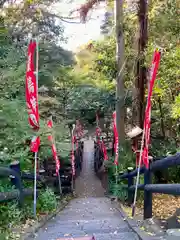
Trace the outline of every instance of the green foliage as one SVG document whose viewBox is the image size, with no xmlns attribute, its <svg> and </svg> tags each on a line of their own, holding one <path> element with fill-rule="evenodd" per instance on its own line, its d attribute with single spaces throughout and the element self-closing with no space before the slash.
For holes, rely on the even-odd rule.
<svg viewBox="0 0 180 240">
<path fill-rule="evenodd" d="M 122 179 L 120 182 L 118 177 L 121 171 L 121 166 L 123 166 L 123 164 L 121 161 L 121 165 L 115 166 L 114 163 L 114 158 L 110 157 L 109 156 L 109 160 L 107 165 L 106 166 L 107 170 L 108 168 L 108 190 L 112 195 L 116 197 L 123 202 L 127 200 L 127 188 L 124 186 L 127 185 L 127 181 L 126 179 L 122 181 Z M 120 161 L 119 162 L 120 164 Z"/>
<path fill-rule="evenodd" d="M 19 2 L 15 0 L 14 2 L 7 0 L 3 0 L 0 6 L 1 10 L 3 10 L 4 22 L 14 39 L 19 43 L 25 41 L 30 34 L 34 34 L 44 41 L 55 42 L 58 40 L 64 41 L 63 32 L 63 26 L 61 22 L 56 20 L 59 18 L 52 14 L 51 9 L 52 4 L 56 1 L 42 0 L 36 0 L 34 1 L 24 0 L 19 3 Z"/>
<path fill-rule="evenodd" d="M 180 93 L 179 95 L 175 97 L 175 101 L 172 107 L 172 116 L 176 119 L 180 118 Z"/>
<path fill-rule="evenodd" d="M 47 213 L 56 210 L 58 203 L 56 197 L 54 193 L 51 189 L 47 188 L 46 191 L 40 193 L 38 200 L 38 206 L 37 206 L 40 211 L 47 212 Z"/>
<path fill-rule="evenodd" d="M 2 205 L 1 203 L 0 210 L 0 225 L 2 226 L 6 226 L 7 228 L 11 228 L 11 227 L 16 225 L 21 222 L 22 218 L 23 218 L 22 213 L 22 212 L 18 207 L 17 203 L 11 203 L 13 202 L 9 203 L 5 205 Z"/>
<path fill-rule="evenodd" d="M 116 68 L 115 53 L 115 38 L 109 37 L 103 41 L 99 41 L 94 43 L 92 53 L 96 54 L 95 55 L 91 70 L 91 71 L 95 72 L 99 72 L 103 74 L 109 81 L 115 80 L 117 72 Z"/>
<path fill-rule="evenodd" d="M 104 91 L 100 89 L 90 86 L 81 86 L 74 89 L 72 90 L 70 95 L 68 99 L 67 106 L 67 110 L 76 110 L 80 109 L 85 110 L 92 110 L 96 111 L 96 109 L 102 108 L 102 110 L 106 110 L 113 105 L 113 96 L 110 95 L 108 91 Z"/>
<path fill-rule="evenodd" d="M 121 171 L 127 171 L 127 170 L 129 167 L 134 168 L 135 166 L 135 155 L 132 150 L 131 141 L 130 143 L 127 139 L 127 142 L 126 140 L 122 146 L 120 146 L 119 153 L 119 164 L 118 169 L 119 173 Z"/>
<path fill-rule="evenodd" d="M 73 65 L 73 57 L 72 53 L 68 51 L 63 49 L 63 48 L 52 42 L 46 41 L 42 41 L 44 42 L 40 42 L 39 49 L 39 70 L 40 68 L 39 75 L 39 86 L 44 85 L 51 88 L 57 86 L 56 83 L 61 82 L 62 80 L 61 76 L 67 80 L 68 83 L 70 81 L 70 77 L 68 76 L 65 78 L 65 75 L 69 74 L 68 68 L 72 63 Z M 54 79 L 56 81 L 53 81 L 53 77 Z M 59 80 L 59 81 L 56 80 L 60 79 Z"/>
<path fill-rule="evenodd" d="M 123 182 L 116 184 L 116 183 L 112 181 L 112 183 L 110 180 L 109 184 L 111 193 L 116 197 L 122 202 L 125 202 L 127 199 L 128 195 L 127 190 L 125 186 L 125 184 L 121 183 Z"/>
<path fill-rule="evenodd" d="M 20 161 L 22 171 L 27 170 L 32 171 L 32 166 L 33 154 L 29 149 L 29 141 L 35 133 L 31 130 L 29 125 L 25 99 L 25 78 L 27 51 L 27 45 L 28 41 L 26 31 L 31 32 L 31 28 L 21 21 L 27 9 L 22 10 L 22 15 L 18 16 L 20 5 L 17 5 L 17 12 L 13 12 L 10 4 L 4 19 L 0 19 L 1 24 L 0 35 L 0 83 L 0 152 L 0 166 L 8 166 L 10 162 L 16 160 Z M 64 119 L 62 115 L 63 111 L 62 106 L 62 99 L 58 96 L 57 92 L 63 76 L 66 83 L 66 88 L 71 86 L 73 77 L 71 72 L 73 61 L 73 57 L 72 53 L 65 50 L 57 44 L 57 38 L 63 40 L 62 26 L 55 26 L 54 19 L 45 17 L 46 19 L 39 18 L 37 22 L 41 22 L 39 34 L 39 86 L 44 85 L 48 90 L 47 96 L 39 96 L 40 124 L 40 129 L 39 133 L 41 140 L 41 147 L 38 156 L 40 161 L 52 155 L 50 143 L 47 138 L 48 134 L 53 134 L 56 140 L 57 150 L 61 155 L 67 157 L 70 150 L 70 142 L 65 140 L 69 139 L 69 132 Z M 32 198 L 27 198 L 23 208 L 19 209 L 16 202 L 1 204 L 0 209 L 0 232 L 2 232 L 2 239 L 8 235 L 8 239 L 17 239 L 14 235 L 8 232 L 12 232 L 12 228 L 21 223 L 25 220 L 33 217 L 32 207 L 33 203 Z M 53 192 L 49 188 L 45 191 L 40 193 L 38 200 L 38 206 L 37 210 L 38 214 L 41 212 L 48 213 L 56 209 L 58 202 Z M 11 191 L 13 188 L 10 182 L 3 179 L 0 182 L 0 191 L 3 192 Z M 52 133 L 47 127 L 47 118 L 52 114 L 54 124 Z M 24 187 L 32 187 L 32 183 L 27 182 L 23 182 Z M 36 18 L 38 14 L 33 14 L 34 18 L 31 20 L 36 22 Z M 27 4 L 26 0 L 21 4 Z"/>
<path fill-rule="evenodd" d="M 20 209 L 16 201 L 2 204 L 0 206 L 0 234 L 4 234 L 6 236 L 10 237 L 10 239 L 16 239 L 15 236 L 17 237 L 18 236 L 19 238 L 20 234 L 12 231 L 20 224 L 21 224 L 28 219 L 32 219 L 34 218 L 33 213 L 33 202 L 31 198 L 27 199 L 26 200 L 25 205 Z M 45 191 L 40 193 L 37 200 L 37 216 L 39 216 L 39 214 L 47 214 L 56 210 L 58 206 L 58 201 L 54 193 L 52 190 L 47 188 Z"/>
</svg>

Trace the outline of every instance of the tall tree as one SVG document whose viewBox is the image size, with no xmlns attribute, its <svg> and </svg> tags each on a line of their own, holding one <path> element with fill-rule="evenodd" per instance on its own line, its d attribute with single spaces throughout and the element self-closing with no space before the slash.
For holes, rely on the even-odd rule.
<svg viewBox="0 0 180 240">
<path fill-rule="evenodd" d="M 134 111 L 133 118 L 140 127 L 143 128 L 144 107 L 145 83 L 146 85 L 147 81 L 147 70 L 145 64 L 145 51 L 147 44 L 148 37 L 147 36 L 148 29 L 147 28 L 147 0 L 139 0 L 138 5 L 138 13 L 139 29 L 138 50 L 137 64 L 136 73 L 135 85 L 136 91 L 136 100 L 134 106 L 135 106 Z"/>
<path fill-rule="evenodd" d="M 124 105 L 124 98 L 125 96 L 123 72 L 124 72 L 124 64 L 125 66 L 124 59 L 124 48 L 123 29 L 123 0 L 116 0 L 115 3 L 115 17 L 116 37 L 116 58 L 117 68 L 116 87 L 116 118 L 118 133 L 119 141 L 120 145 L 124 140 L 125 135 L 124 118 L 124 110 L 125 112 Z"/>
</svg>

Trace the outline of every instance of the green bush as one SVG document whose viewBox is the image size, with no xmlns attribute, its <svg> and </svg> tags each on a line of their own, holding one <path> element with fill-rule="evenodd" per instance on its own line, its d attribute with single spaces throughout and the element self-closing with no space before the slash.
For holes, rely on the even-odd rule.
<svg viewBox="0 0 180 240">
<path fill-rule="evenodd" d="M 38 203 L 37 208 L 38 206 L 39 211 L 48 212 L 46 213 L 56 210 L 58 203 L 56 197 L 54 193 L 51 189 L 47 188 L 46 191 L 41 192 L 38 199 Z"/>
<path fill-rule="evenodd" d="M 2 226 L 6 228 L 11 228 L 11 227 L 16 225 L 21 222 L 21 221 L 23 217 L 22 212 L 18 207 L 17 203 L 15 202 L 11 202 L 6 204 L 1 204 L 0 209 L 0 226 Z"/>
</svg>

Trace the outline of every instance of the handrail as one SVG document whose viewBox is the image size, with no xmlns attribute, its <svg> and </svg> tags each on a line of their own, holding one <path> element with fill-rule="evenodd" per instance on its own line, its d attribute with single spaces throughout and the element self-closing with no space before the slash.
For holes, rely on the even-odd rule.
<svg viewBox="0 0 180 240">
<path fill-rule="evenodd" d="M 23 206 L 24 201 L 24 197 L 33 193 L 33 189 L 24 189 L 23 186 L 22 180 L 34 180 L 34 174 L 30 173 L 22 172 L 21 170 L 20 163 L 19 161 L 15 161 L 10 164 L 10 167 L 0 167 L 0 178 L 10 178 L 11 182 L 16 188 L 11 191 L 5 192 L 0 192 L 0 203 L 17 199 L 19 203 L 19 206 Z M 84 143 L 80 141 L 78 141 L 78 149 L 74 152 L 76 153 L 75 158 L 76 167 L 79 172 L 79 174 L 82 169 L 83 155 Z M 37 179 L 41 184 L 42 182 L 41 187 L 46 187 L 46 178 L 40 175 L 37 175 Z M 67 183 L 64 179 L 63 179 L 62 178 L 62 183 L 63 181 L 66 187 Z M 72 180 L 75 181 L 75 179 Z"/>
<path fill-rule="evenodd" d="M 180 165 L 180 153 L 178 153 L 172 156 L 169 156 L 160 160 L 153 162 L 150 167 L 151 171 L 156 171 L 154 170 L 163 169 L 161 168 L 165 169 L 171 167 L 171 166 Z"/>
<path fill-rule="evenodd" d="M 180 195 L 180 184 L 152 184 L 152 174 L 157 170 L 162 169 L 166 169 L 173 166 L 177 166 L 180 165 L 180 154 L 179 152 L 173 156 L 169 156 L 151 163 L 149 169 L 144 168 L 146 167 L 141 167 L 140 170 L 140 174 L 144 174 L 144 184 L 139 184 L 138 186 L 138 190 L 143 190 L 144 192 L 144 219 L 151 218 L 152 218 L 152 193 L 160 193 L 178 196 Z M 134 181 L 134 177 L 137 176 L 138 169 L 130 171 L 128 171 L 119 175 L 119 179 L 121 180 L 125 179 L 129 180 L 127 185 L 122 184 L 123 188 L 126 188 L 128 192 L 128 196 L 127 201 L 130 206 L 133 202 L 133 193 L 135 189 Z"/>
<path fill-rule="evenodd" d="M 23 204 L 24 198 L 23 187 L 20 175 L 15 171 L 12 169 L 5 167 L 0 167 L 0 176 L 5 177 L 15 177 L 16 179 L 16 187 L 19 191 L 19 194 L 16 196 L 14 197 L 17 198 L 18 196 L 19 205 L 22 206 Z"/>
</svg>

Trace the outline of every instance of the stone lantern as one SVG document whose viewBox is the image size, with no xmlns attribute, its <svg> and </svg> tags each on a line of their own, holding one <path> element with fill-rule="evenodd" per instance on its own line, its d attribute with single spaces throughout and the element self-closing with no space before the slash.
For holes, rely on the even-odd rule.
<svg viewBox="0 0 180 240">
<path fill-rule="evenodd" d="M 131 140 L 132 147 L 132 151 L 136 154 L 136 168 L 137 166 L 138 168 L 140 155 L 141 143 L 143 130 L 137 126 L 135 127 L 131 130 L 131 131 L 127 133 L 127 135 Z"/>
</svg>

